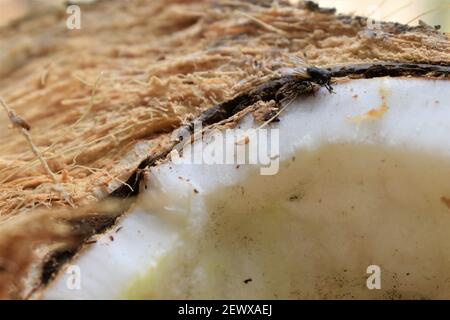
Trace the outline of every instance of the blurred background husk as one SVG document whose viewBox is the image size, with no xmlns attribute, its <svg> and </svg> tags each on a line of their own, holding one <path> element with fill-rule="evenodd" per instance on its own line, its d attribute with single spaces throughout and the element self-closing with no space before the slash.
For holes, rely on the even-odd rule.
<svg viewBox="0 0 450 320">
<path fill-rule="evenodd" d="M 430 25 L 441 25 L 443 32 L 450 32 L 450 0 L 316 0 L 322 7 L 336 7 L 340 13 L 352 13 L 356 15 L 369 16 L 376 20 L 385 20 L 414 25 L 418 24 L 419 19 Z M 0 26 L 25 15 L 40 11 L 50 6 L 61 6 L 67 1 L 63 0 L 0 0 Z M 79 0 L 79 2 L 90 2 L 87 0 Z M 297 2 L 303 0 L 291 0 L 291 2 Z"/>
</svg>

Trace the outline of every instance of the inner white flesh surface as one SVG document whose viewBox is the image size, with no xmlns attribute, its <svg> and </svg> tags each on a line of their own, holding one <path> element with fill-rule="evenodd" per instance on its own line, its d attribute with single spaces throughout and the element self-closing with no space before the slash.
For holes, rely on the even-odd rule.
<svg viewBox="0 0 450 320">
<path fill-rule="evenodd" d="M 379 78 L 370 80 L 355 80 L 334 85 L 335 95 L 321 89 L 316 95 L 295 101 L 280 116 L 281 121 L 266 127 L 280 129 L 280 169 L 277 175 L 263 176 L 258 165 L 176 165 L 170 162 L 152 168 L 146 182 L 147 190 L 140 194 L 138 204 L 114 229 L 103 235 L 74 261 L 80 286 L 72 286 L 74 274 L 63 272 L 43 296 L 48 299 L 187 298 L 264 299 L 373 298 L 450 298 L 450 123 L 449 80 L 432 80 Z M 381 271 L 381 289 L 368 290 L 366 269 L 372 265 L 379 266 Z M 240 124 L 242 129 L 258 127 L 249 114 Z M 375 117 L 360 117 L 375 109 Z"/>
</svg>

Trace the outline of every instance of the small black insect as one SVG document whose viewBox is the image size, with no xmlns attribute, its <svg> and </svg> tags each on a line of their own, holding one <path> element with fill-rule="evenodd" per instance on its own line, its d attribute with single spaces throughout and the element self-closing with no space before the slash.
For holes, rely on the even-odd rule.
<svg viewBox="0 0 450 320">
<path fill-rule="evenodd" d="M 309 67 L 305 70 L 311 79 L 311 81 L 323 86 L 331 93 L 333 93 L 333 89 L 331 85 L 331 74 L 329 71 L 315 67 Z"/>
<path fill-rule="evenodd" d="M 280 73 L 283 75 L 291 76 L 299 80 L 304 80 L 318 84 L 318 85 L 323 86 L 331 93 L 334 91 L 331 85 L 331 73 L 327 70 L 319 68 L 314 66 L 308 65 L 305 61 L 300 58 L 296 56 L 290 56 L 291 63 L 296 67 L 290 68 L 284 68 L 280 69 Z"/>
</svg>

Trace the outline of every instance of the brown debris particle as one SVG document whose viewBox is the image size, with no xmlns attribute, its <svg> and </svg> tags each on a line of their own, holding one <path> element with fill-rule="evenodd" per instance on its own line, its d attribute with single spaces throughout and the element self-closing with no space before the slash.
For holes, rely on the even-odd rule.
<svg viewBox="0 0 450 320">
<path fill-rule="evenodd" d="M 258 102 L 256 105 L 256 109 L 253 113 L 253 117 L 256 123 L 264 123 L 272 119 L 277 114 L 279 110 L 279 105 L 273 100 L 269 102 Z M 276 118 L 271 121 L 275 122 L 280 121 L 278 120 L 280 119 Z"/>
<path fill-rule="evenodd" d="M 446 197 L 447 196 L 442 196 L 440 199 L 442 203 L 446 205 L 448 209 L 449 208 L 450 210 L 450 198 Z"/>
<path fill-rule="evenodd" d="M 244 137 L 244 138 L 240 140 L 235 143 L 237 145 L 246 145 L 250 143 L 250 138 L 247 136 Z"/>
</svg>

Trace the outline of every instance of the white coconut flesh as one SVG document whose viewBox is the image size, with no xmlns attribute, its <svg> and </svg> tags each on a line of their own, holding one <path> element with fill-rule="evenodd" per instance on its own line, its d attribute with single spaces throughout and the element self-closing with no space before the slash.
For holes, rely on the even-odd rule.
<svg viewBox="0 0 450 320">
<path fill-rule="evenodd" d="M 132 298 L 144 299 L 213 298 L 252 299 L 293 298 L 450 298 L 450 122 L 449 81 L 411 78 L 378 78 L 367 80 L 351 80 L 334 85 L 335 95 L 322 88 L 315 96 L 304 97 L 290 104 L 279 117 L 281 121 L 271 124 L 265 128 L 279 129 L 280 143 L 279 173 L 275 175 L 261 175 L 261 168 L 267 165 L 175 164 L 170 161 L 152 168 L 146 181 L 147 189 L 141 193 L 137 204 L 114 229 L 98 237 L 96 242 L 71 263 L 79 269 L 80 286 L 70 286 L 73 274 L 64 270 L 43 296 L 48 299 L 109 299 Z M 367 268 L 374 265 L 381 268 L 381 289 L 369 290 L 367 286 Z M 260 126 L 249 113 L 240 123 L 241 128 L 254 128 Z M 250 147 L 255 141 L 248 139 L 247 143 Z"/>
</svg>

